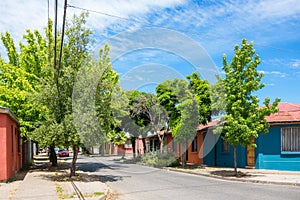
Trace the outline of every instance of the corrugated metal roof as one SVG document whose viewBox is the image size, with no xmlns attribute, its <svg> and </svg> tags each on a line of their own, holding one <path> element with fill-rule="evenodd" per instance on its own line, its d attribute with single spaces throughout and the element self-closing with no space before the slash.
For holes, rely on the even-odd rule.
<svg viewBox="0 0 300 200">
<path fill-rule="evenodd" d="M 266 120 L 270 123 L 291 123 L 295 122 L 300 123 L 300 104 L 297 104 L 285 102 L 282 102 L 278 104 L 279 111 L 278 112 L 265 117 Z M 221 118 L 217 118 L 210 122 L 205 125 L 200 124 L 198 127 L 198 131 L 203 130 L 210 127 L 217 125 L 217 124 L 220 119 Z"/>
<path fill-rule="evenodd" d="M 265 118 L 269 123 L 284 122 L 300 122 L 300 104 L 296 104 L 292 103 L 283 102 L 278 104 L 279 111 L 278 112 L 265 117 Z"/>
</svg>

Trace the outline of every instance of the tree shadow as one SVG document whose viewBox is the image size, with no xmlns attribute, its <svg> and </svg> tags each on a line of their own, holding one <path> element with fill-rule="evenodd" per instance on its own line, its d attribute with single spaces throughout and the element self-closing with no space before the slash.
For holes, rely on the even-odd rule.
<svg viewBox="0 0 300 200">
<path fill-rule="evenodd" d="M 76 173 L 76 175 L 71 177 L 70 178 L 69 173 L 60 173 L 58 174 L 47 174 L 41 176 L 46 179 L 50 179 L 51 181 L 62 182 L 78 181 L 83 182 L 97 182 L 99 181 L 104 183 L 109 182 L 123 181 L 123 176 L 105 175 L 95 175 L 84 173 Z"/>
<path fill-rule="evenodd" d="M 45 171 L 52 172 L 65 170 L 70 168 L 70 163 L 58 161 L 57 166 L 52 166 L 51 162 L 48 160 L 42 160 L 44 161 L 39 160 L 38 162 L 34 161 L 30 168 L 30 171 Z"/>
<path fill-rule="evenodd" d="M 124 163 L 112 164 L 108 165 L 98 162 L 100 163 L 90 162 L 77 162 L 76 164 L 80 170 L 84 171 L 85 172 L 96 172 L 100 170 L 101 169 L 106 169 L 115 170 L 120 169 L 125 167 L 127 168 L 129 167 L 124 166 Z"/>
<path fill-rule="evenodd" d="M 17 181 L 23 181 L 29 170 L 28 167 L 25 167 L 23 168 L 18 171 L 7 180 L 3 180 L 3 181 L 1 180 L 0 182 L 4 182 L 9 183 Z"/>
</svg>

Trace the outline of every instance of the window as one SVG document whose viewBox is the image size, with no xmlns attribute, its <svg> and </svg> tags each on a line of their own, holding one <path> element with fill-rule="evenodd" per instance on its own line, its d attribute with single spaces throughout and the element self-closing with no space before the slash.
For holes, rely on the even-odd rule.
<svg viewBox="0 0 300 200">
<path fill-rule="evenodd" d="M 197 152 L 198 150 L 198 145 L 197 134 L 196 136 L 192 142 L 192 152 Z"/>
<path fill-rule="evenodd" d="M 281 151 L 284 152 L 300 152 L 300 127 L 288 127 L 286 128 L 282 128 L 281 131 Z"/>
<path fill-rule="evenodd" d="M 223 139 L 222 140 L 222 151 L 223 153 L 227 153 L 230 152 L 230 143 Z"/>
</svg>

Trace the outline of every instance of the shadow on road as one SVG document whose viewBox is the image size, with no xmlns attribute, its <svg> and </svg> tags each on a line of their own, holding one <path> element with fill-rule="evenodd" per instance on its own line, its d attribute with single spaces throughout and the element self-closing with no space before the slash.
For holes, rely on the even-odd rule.
<svg viewBox="0 0 300 200">
<path fill-rule="evenodd" d="M 82 171 L 87 172 L 96 172 L 102 170 L 100 169 L 105 169 L 116 170 L 124 168 L 128 168 L 129 166 L 124 167 L 124 165 L 122 163 L 118 164 L 110 164 L 109 166 L 99 162 L 100 163 L 90 162 L 77 162 L 77 165 Z"/>
</svg>

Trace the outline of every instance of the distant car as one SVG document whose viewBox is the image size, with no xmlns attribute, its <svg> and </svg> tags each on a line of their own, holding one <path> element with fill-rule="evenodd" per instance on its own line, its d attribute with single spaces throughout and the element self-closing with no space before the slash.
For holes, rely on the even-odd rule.
<svg viewBox="0 0 300 200">
<path fill-rule="evenodd" d="M 65 148 L 61 148 L 63 149 L 59 149 L 58 152 L 58 156 L 61 157 L 69 157 L 69 151 Z"/>
</svg>

